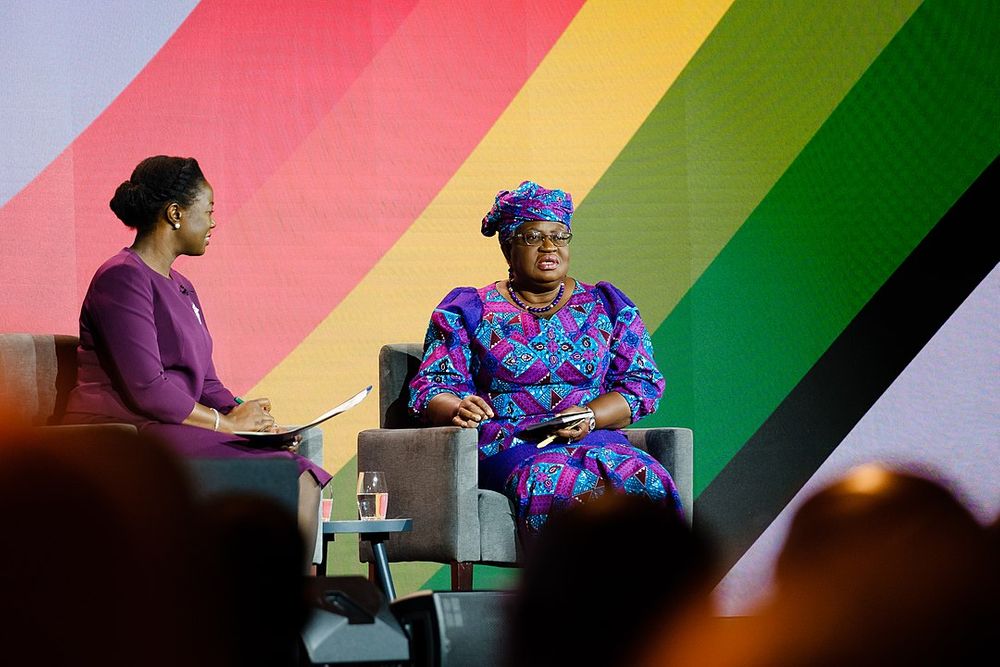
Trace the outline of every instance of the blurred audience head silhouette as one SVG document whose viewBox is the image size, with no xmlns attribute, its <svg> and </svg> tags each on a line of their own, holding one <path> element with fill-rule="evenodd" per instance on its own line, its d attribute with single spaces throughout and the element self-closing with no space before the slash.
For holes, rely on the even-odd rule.
<svg viewBox="0 0 1000 667">
<path fill-rule="evenodd" d="M 776 563 L 774 591 L 755 613 L 737 623 L 713 626 L 706 624 L 657 654 L 648 664 L 759 667 L 809 666 L 942 665 L 996 664 L 992 659 L 980 663 L 982 656 L 996 655 L 995 642 L 989 638 L 996 626 L 998 598 L 995 541 L 943 482 L 933 475 L 894 469 L 880 464 L 870 464 L 856 467 L 812 495 L 797 509 Z"/>
<path fill-rule="evenodd" d="M 509 623 L 506 663 L 512 667 L 576 665 L 630 665 L 652 629 L 649 622 L 665 623 L 676 609 L 685 608 L 694 600 L 707 601 L 708 577 L 712 569 L 711 548 L 675 511 L 641 496 L 610 493 L 551 518 L 525 555 L 525 565 L 508 613 Z"/>
<path fill-rule="evenodd" d="M 0 515 L 5 545 L 0 551 L 0 590 L 4 590 L 4 659 L 9 664 L 58 665 L 219 665 L 223 655 L 211 624 L 221 607 L 211 585 L 216 556 L 204 552 L 204 535 L 184 468 L 161 444 L 132 435 L 104 432 L 97 437 L 75 434 L 70 439 L 55 431 L 10 427 L 0 433 Z"/>
<path fill-rule="evenodd" d="M 304 546 L 295 515 L 274 499 L 248 493 L 233 493 L 207 500 L 205 514 L 211 539 L 217 546 L 224 569 L 218 578 L 217 589 L 226 602 L 226 614 L 219 621 L 219 630 L 229 641 L 229 652 L 240 667 L 293 667 L 299 664 L 298 655 L 300 634 L 307 619 L 309 608 L 302 568 Z"/>
<path fill-rule="evenodd" d="M 307 613 L 301 567 L 303 548 L 295 517 L 276 501 L 252 496 L 204 497 L 194 488 L 190 468 L 161 442 L 134 433 L 106 431 L 97 434 L 9 425 L 0 434 L 0 522 L 5 545 L 0 551 L 0 588 L 3 592 L 2 656 L 4 664 L 132 666 L 198 666 L 295 665 L 299 629 Z"/>
<path fill-rule="evenodd" d="M 799 612 L 802 647 L 811 664 L 927 664 L 968 664 L 987 649 L 985 623 L 996 609 L 996 562 L 991 563 L 991 548 L 986 531 L 954 494 L 936 476 L 896 470 L 877 463 L 855 468 L 808 499 L 797 511 L 776 566 L 776 617 L 788 620 Z"/>
</svg>

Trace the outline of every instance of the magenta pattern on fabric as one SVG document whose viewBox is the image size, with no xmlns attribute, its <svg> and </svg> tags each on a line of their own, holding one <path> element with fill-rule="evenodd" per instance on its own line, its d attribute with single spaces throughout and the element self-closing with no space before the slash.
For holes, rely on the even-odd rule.
<svg viewBox="0 0 1000 667">
<path fill-rule="evenodd" d="M 531 181 L 524 181 L 512 191 L 502 190 L 496 196 L 494 205 L 482 221 L 482 234 L 488 237 L 499 233 L 501 241 L 506 241 L 514 234 L 519 226 L 528 220 L 536 220 L 560 222 L 570 229 L 574 205 L 570 194 L 558 189 L 547 189 Z"/>
<path fill-rule="evenodd" d="M 543 524 L 553 497 L 532 503 L 531 499 L 545 484 L 521 484 L 521 476 L 537 459 L 555 465 L 551 457 L 565 457 L 565 447 L 553 446 L 543 450 L 517 436 L 520 430 L 565 409 L 584 404 L 609 391 L 616 391 L 627 401 L 634 421 L 656 410 L 665 382 L 654 361 L 650 337 L 634 304 L 618 289 L 606 282 L 593 286 L 578 282 L 567 304 L 548 319 L 528 313 L 507 302 L 494 286 L 454 289 L 433 312 L 427 333 L 423 361 L 411 385 L 410 408 L 417 417 L 423 415 L 431 399 L 444 392 L 464 397 L 475 393 L 491 405 L 496 415 L 479 426 L 480 486 L 507 493 L 518 506 L 523 530 L 535 530 Z M 552 471 L 557 477 L 572 468 L 565 482 L 552 478 L 553 488 L 572 483 L 575 497 L 590 498 L 582 484 L 639 492 L 676 504 L 676 490 L 667 472 L 653 458 L 631 447 L 622 431 L 598 429 L 573 448 L 581 464 Z M 631 480 L 641 468 L 642 489 Z M 555 497 L 557 506 L 564 504 L 560 490 Z M 624 474 L 633 465 L 634 473 Z"/>
<path fill-rule="evenodd" d="M 516 466 L 508 479 L 505 492 L 517 502 L 516 514 L 520 521 L 522 534 L 532 535 L 539 531 L 551 513 L 561 511 L 599 497 L 608 489 L 647 497 L 656 502 L 680 509 L 680 498 L 672 480 L 660 464 L 645 452 L 617 443 L 602 445 L 572 445 L 550 448 Z"/>
</svg>

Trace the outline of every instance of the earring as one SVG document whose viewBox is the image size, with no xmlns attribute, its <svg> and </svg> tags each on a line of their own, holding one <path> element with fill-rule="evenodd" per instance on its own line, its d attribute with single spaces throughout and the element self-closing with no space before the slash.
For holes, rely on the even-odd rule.
<svg viewBox="0 0 1000 667">
<path fill-rule="evenodd" d="M 180 229 L 180 224 L 176 222 L 175 221 L 172 225 L 173 229 L 178 230 Z"/>
</svg>

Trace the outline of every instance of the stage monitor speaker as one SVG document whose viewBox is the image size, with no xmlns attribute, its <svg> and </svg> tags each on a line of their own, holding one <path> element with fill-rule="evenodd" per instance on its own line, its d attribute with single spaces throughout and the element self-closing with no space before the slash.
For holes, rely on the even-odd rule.
<svg viewBox="0 0 1000 667">
<path fill-rule="evenodd" d="M 419 591 L 410 595 L 399 598 L 390 605 L 392 611 L 411 637 L 410 653 L 412 667 L 488 667 L 502 664 L 505 620 L 512 593 L 504 591 L 477 591 L 445 592 Z"/>
<path fill-rule="evenodd" d="M 315 665 L 382 663 L 406 663 L 409 659 L 409 639 L 390 609 L 381 591 L 364 577 L 356 576 L 313 577 L 306 587 L 312 610 L 302 632 L 302 642 L 309 662 Z"/>
</svg>

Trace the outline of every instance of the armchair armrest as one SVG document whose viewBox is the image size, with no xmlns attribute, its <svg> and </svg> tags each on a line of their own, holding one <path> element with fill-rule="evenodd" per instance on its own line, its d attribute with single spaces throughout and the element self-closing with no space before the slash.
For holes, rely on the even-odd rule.
<svg viewBox="0 0 1000 667">
<path fill-rule="evenodd" d="M 478 510 L 478 447 L 476 430 L 453 427 L 396 429 L 370 429 L 358 433 L 358 470 L 379 470 L 385 473 L 389 496 L 387 517 L 408 517 L 413 519 L 413 532 L 396 534 L 386 544 L 389 561 L 474 561 L 480 559 L 480 532 Z M 370 549 L 362 543 L 361 556 L 362 561 L 371 561 Z"/>
<path fill-rule="evenodd" d="M 663 465 L 670 474 L 678 489 L 685 515 L 689 523 L 693 520 L 693 462 L 694 456 L 693 433 L 691 429 L 678 427 L 659 427 L 653 428 L 625 429 L 625 433 L 632 445 L 647 452 Z"/>
<path fill-rule="evenodd" d="M 318 466 L 322 467 L 324 462 L 324 435 L 322 429 L 318 426 L 307 429 L 302 432 L 302 439 L 299 446 L 299 454 Z"/>
</svg>

